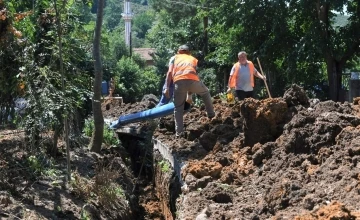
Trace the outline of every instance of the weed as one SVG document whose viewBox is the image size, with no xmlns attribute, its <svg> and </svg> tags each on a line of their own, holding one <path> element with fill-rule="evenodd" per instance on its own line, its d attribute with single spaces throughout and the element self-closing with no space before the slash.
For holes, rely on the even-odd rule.
<svg viewBox="0 0 360 220">
<path fill-rule="evenodd" d="M 81 214 L 81 215 L 80 219 L 83 220 L 91 220 L 91 218 L 86 211 L 82 211 Z"/>
<path fill-rule="evenodd" d="M 170 165 L 168 161 L 164 160 L 163 160 L 158 163 L 160 166 L 162 171 L 165 172 L 169 172 L 170 170 Z"/>
<path fill-rule="evenodd" d="M 53 178 L 57 178 L 60 174 L 61 176 L 61 171 L 53 168 L 48 168 L 50 169 L 45 169 L 43 172 L 45 175 Z"/>
<path fill-rule="evenodd" d="M 223 102 L 227 102 L 227 93 L 225 92 L 221 92 L 223 93 L 218 93 L 218 95 L 221 101 Z"/>
<path fill-rule="evenodd" d="M 110 129 L 109 126 L 105 125 L 104 127 L 103 136 L 103 143 L 105 143 L 107 145 L 117 145 L 121 142 L 116 138 L 114 131 L 115 130 Z M 83 132 L 86 136 L 91 137 L 94 130 L 94 121 L 91 119 L 86 119 L 85 122 L 84 129 L 83 127 Z"/>
<path fill-rule="evenodd" d="M 103 138 L 103 142 L 108 145 L 117 145 L 121 142 L 116 138 L 114 131 L 114 130 L 111 129 L 107 126 L 105 126 L 104 129 Z"/>
<path fill-rule="evenodd" d="M 61 206 L 57 206 L 56 208 L 57 212 L 62 212 L 62 210 Z"/>
<path fill-rule="evenodd" d="M 29 157 L 28 156 L 27 161 L 31 170 L 36 173 L 41 173 L 43 169 L 43 167 L 40 162 L 36 156 L 33 155 Z"/>
<path fill-rule="evenodd" d="M 195 98 L 194 105 L 194 106 L 199 107 L 203 104 L 203 102 L 202 98 L 200 98 L 196 96 Z"/>
<path fill-rule="evenodd" d="M 86 136 L 91 137 L 94 130 L 94 121 L 91 119 L 85 119 L 85 123 L 84 126 L 83 131 Z"/>
<path fill-rule="evenodd" d="M 89 199 L 91 195 L 91 192 L 93 183 L 91 183 L 91 181 L 85 178 L 80 176 L 80 175 L 77 171 L 73 173 L 72 172 L 72 176 L 71 180 L 70 185 L 72 188 L 72 192 L 79 197 L 83 198 L 84 199 Z"/>
<path fill-rule="evenodd" d="M 32 172 L 33 173 L 37 175 L 44 175 L 53 178 L 57 178 L 61 173 L 61 171 L 57 169 L 54 168 L 54 163 L 52 159 L 50 159 L 43 155 L 36 155 L 38 156 L 32 155 L 27 158 L 27 161 L 26 161 L 29 167 Z"/>
<path fill-rule="evenodd" d="M 95 176 L 90 180 L 80 176 L 78 172 L 72 174 L 73 177 L 71 183 L 72 191 L 77 195 L 85 200 L 89 200 L 96 197 L 101 204 L 105 206 L 110 206 L 114 203 L 119 199 L 125 197 L 124 191 L 119 184 L 117 184 L 115 180 L 119 177 L 119 173 L 106 167 L 101 167 L 103 168 L 99 168 Z"/>
<path fill-rule="evenodd" d="M 230 190 L 231 188 L 231 186 L 227 184 L 219 184 L 220 187 L 225 190 Z"/>
</svg>

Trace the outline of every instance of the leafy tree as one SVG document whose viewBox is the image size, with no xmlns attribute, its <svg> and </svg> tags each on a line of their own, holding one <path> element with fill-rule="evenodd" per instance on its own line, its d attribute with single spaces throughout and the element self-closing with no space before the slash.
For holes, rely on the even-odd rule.
<svg viewBox="0 0 360 220">
<path fill-rule="evenodd" d="M 117 64 L 117 66 L 115 72 L 115 79 L 118 84 L 116 87 L 115 92 L 116 93 L 120 94 L 123 98 L 125 102 L 134 102 L 143 96 L 142 91 L 141 85 L 142 87 L 141 76 L 141 71 L 139 65 L 135 63 L 135 62 L 132 58 L 126 57 L 122 57 Z"/>
<path fill-rule="evenodd" d="M 158 87 L 158 86 L 160 82 L 161 78 L 156 72 L 156 68 L 154 67 L 146 67 L 148 68 L 144 68 L 142 73 L 141 75 L 142 89 L 142 93 L 140 94 L 149 94 L 160 95 L 160 91 L 161 91 Z"/>
<path fill-rule="evenodd" d="M 149 10 L 147 11 L 145 11 L 145 12 L 135 16 L 133 20 L 133 33 L 134 31 L 136 33 L 136 37 L 141 39 L 145 39 L 146 34 L 148 30 L 152 27 L 153 22 L 155 18 L 155 15 L 153 11 Z"/>
<path fill-rule="evenodd" d="M 14 118 L 14 100 L 17 96 L 21 95 L 18 90 L 18 85 L 20 82 L 20 74 L 21 60 L 17 58 L 21 55 L 21 50 L 23 49 L 23 45 L 19 41 L 23 33 L 19 31 L 15 26 L 16 20 L 21 19 L 17 16 L 15 16 L 16 5 L 11 4 L 14 2 L 6 2 L 1 1 L 0 4 L 1 17 L 0 22 L 0 60 L 1 64 L 0 73 L 0 88 L 1 86 L 0 95 L 0 125 L 7 122 L 9 117 Z"/>
<path fill-rule="evenodd" d="M 54 129 L 54 143 L 52 148 L 48 149 L 50 153 L 55 154 L 57 150 L 57 141 L 62 129 L 64 117 L 75 117 L 76 110 L 82 105 L 84 96 L 88 93 L 86 87 L 87 79 L 82 75 L 85 70 L 82 64 L 86 58 L 86 53 L 83 49 L 82 38 L 80 41 L 81 31 L 79 22 L 75 22 L 79 17 L 76 12 L 79 5 L 75 4 L 71 4 L 61 5 L 58 16 L 55 16 L 56 11 L 52 9 L 56 2 L 43 0 L 33 7 L 37 10 L 27 19 L 23 19 L 17 23 L 18 27 L 24 28 L 24 36 L 34 36 L 33 42 L 28 39 L 23 39 L 23 49 L 21 54 L 18 58 L 22 63 L 21 70 L 25 83 L 26 93 L 25 97 L 29 103 L 25 125 L 30 145 L 38 147 L 37 142 L 38 137 L 41 130 Z M 33 26 L 35 31 L 31 33 L 27 26 Z M 60 32 L 63 37 L 61 40 L 56 40 Z M 60 59 L 64 62 L 61 68 Z M 64 75 L 61 74 L 63 68 Z M 54 22 L 58 22 L 57 26 Z"/>
<path fill-rule="evenodd" d="M 314 42 L 311 38 L 315 39 L 315 44 L 321 55 L 321 59 L 326 63 L 327 74 L 329 85 L 329 91 L 330 99 L 337 101 L 340 99 L 339 94 L 342 84 L 342 76 L 344 69 L 354 55 L 359 54 L 360 50 L 360 5 L 359 1 L 355 0 L 346 1 L 340 0 L 324 1 L 318 0 L 316 1 L 303 1 L 299 3 L 295 2 L 291 2 L 290 7 L 297 9 L 298 13 L 294 15 L 297 21 L 306 21 L 306 23 L 301 23 L 307 31 L 305 37 L 306 41 L 303 43 L 307 46 L 314 47 Z M 344 13 L 344 9 L 345 7 L 348 14 L 348 18 L 344 25 L 336 25 L 336 19 L 338 15 Z"/>
<path fill-rule="evenodd" d="M 122 57 L 117 64 L 117 68 L 115 70 L 115 81 L 118 83 L 116 87 L 115 92 L 121 95 L 125 102 L 133 102 L 138 101 L 146 94 L 153 94 L 158 95 L 160 90 L 159 90 L 158 86 L 160 82 L 160 76 L 156 72 L 155 67 L 145 67 L 145 63 L 139 56 L 135 56 L 131 58 L 129 57 Z"/>
<path fill-rule="evenodd" d="M 206 68 L 208 69 L 203 69 L 198 72 L 199 76 L 204 83 L 208 88 L 210 92 L 211 95 L 214 95 L 220 92 L 221 85 L 220 84 L 218 79 L 217 78 L 216 72 L 214 68 Z"/>
<path fill-rule="evenodd" d="M 104 10 L 104 29 L 111 31 L 113 30 L 121 24 L 120 22 L 122 22 L 122 24 L 124 24 L 122 19 L 122 15 L 124 7 L 124 1 L 114 0 L 106 0 L 106 4 Z M 123 25 L 121 25 L 121 26 L 125 26 Z"/>
</svg>

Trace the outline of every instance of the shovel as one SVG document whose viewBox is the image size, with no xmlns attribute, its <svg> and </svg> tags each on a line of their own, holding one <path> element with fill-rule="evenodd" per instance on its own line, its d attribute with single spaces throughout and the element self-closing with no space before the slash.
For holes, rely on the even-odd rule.
<svg viewBox="0 0 360 220">
<path fill-rule="evenodd" d="M 267 84 L 266 79 L 264 80 L 265 84 L 269 97 L 270 98 L 272 98 Z M 265 76 L 262 69 L 259 58 L 257 58 L 257 59 L 260 69 L 262 76 Z"/>
</svg>

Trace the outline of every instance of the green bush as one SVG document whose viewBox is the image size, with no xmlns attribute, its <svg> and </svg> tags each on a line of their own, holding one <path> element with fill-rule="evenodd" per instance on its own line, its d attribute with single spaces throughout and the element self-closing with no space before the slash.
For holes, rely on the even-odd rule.
<svg viewBox="0 0 360 220">
<path fill-rule="evenodd" d="M 146 94 L 153 94 L 157 95 L 160 94 L 159 88 L 158 86 L 161 80 L 161 78 L 156 72 L 155 68 L 151 67 L 141 68 L 138 60 L 130 58 L 124 57 L 117 63 L 115 74 L 115 79 L 117 83 L 115 93 L 123 97 L 124 102 L 133 102 L 138 101 Z"/>
<path fill-rule="evenodd" d="M 140 98 L 142 97 L 141 88 L 142 83 L 140 79 L 141 79 L 141 73 L 139 65 L 132 59 L 127 57 L 122 57 L 118 62 L 115 69 L 115 79 L 117 83 L 115 90 L 115 93 L 120 94 L 123 98 L 124 102 L 134 102 Z"/>
<path fill-rule="evenodd" d="M 142 93 L 143 95 L 148 94 L 160 95 L 161 91 L 160 89 L 159 91 L 159 85 L 161 80 L 161 76 L 160 76 L 156 73 L 156 69 L 153 67 L 147 67 L 141 76 L 142 88 Z"/>
</svg>

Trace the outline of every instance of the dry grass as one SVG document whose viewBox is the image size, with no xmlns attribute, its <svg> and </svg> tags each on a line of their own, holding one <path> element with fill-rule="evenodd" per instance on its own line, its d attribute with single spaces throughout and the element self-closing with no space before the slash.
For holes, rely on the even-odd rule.
<svg viewBox="0 0 360 220">
<path fill-rule="evenodd" d="M 96 175 L 90 180 L 80 176 L 79 172 L 73 172 L 73 179 L 71 185 L 73 193 L 86 200 L 96 200 L 102 205 L 108 207 L 117 202 L 120 198 L 124 197 L 124 192 L 120 185 L 116 183 L 116 179 L 121 175 L 115 170 L 112 170 L 108 167 L 98 167 L 97 170 Z"/>
</svg>

